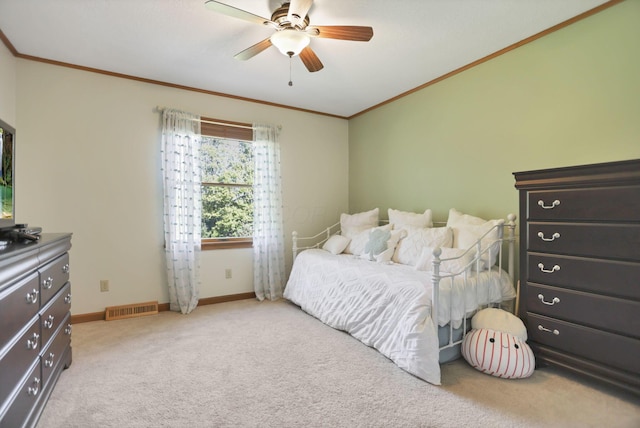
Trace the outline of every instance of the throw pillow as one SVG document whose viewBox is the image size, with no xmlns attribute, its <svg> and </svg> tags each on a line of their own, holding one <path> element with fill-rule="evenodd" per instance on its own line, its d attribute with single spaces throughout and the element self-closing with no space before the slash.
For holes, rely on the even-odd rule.
<svg viewBox="0 0 640 428">
<path fill-rule="evenodd" d="M 378 226 L 379 220 L 379 208 L 368 211 L 359 213 L 351 214 L 342 213 L 340 217 L 341 235 L 345 236 L 352 239 L 361 232 L 374 227 Z"/>
<path fill-rule="evenodd" d="M 422 214 L 418 213 L 408 212 L 392 209 L 388 209 L 389 224 L 392 224 L 394 229 L 399 229 L 403 228 L 407 229 L 418 228 L 428 228 L 433 227 L 432 216 L 432 212 L 429 208 Z"/>
<path fill-rule="evenodd" d="M 440 259 L 442 260 L 440 264 L 440 272 L 459 273 L 471 267 L 470 264 L 473 260 L 473 252 L 462 249 L 441 247 L 441 251 Z M 432 269 L 434 247 L 424 247 L 420 256 L 415 265 L 415 270 L 431 271 Z"/>
<path fill-rule="evenodd" d="M 437 228 L 415 229 L 411 229 L 407 230 L 407 236 L 400 240 L 393 255 L 392 260 L 397 263 L 414 266 L 424 247 L 451 247 L 453 240 L 452 229 L 445 227 L 435 227 Z"/>
<path fill-rule="evenodd" d="M 447 226 L 452 228 L 453 232 L 453 247 L 466 249 L 476 245 L 477 241 L 481 238 L 481 252 L 483 252 L 481 258 L 484 270 L 488 268 L 496 263 L 501 243 L 502 233 L 502 228 L 495 227 L 503 223 L 503 220 L 485 220 L 481 218 L 462 213 L 453 208 L 449 211 L 449 217 L 447 222 Z"/>
<path fill-rule="evenodd" d="M 454 237 L 452 246 L 455 248 L 460 248 L 458 241 L 459 229 L 464 227 L 479 226 L 485 224 L 487 220 L 477 217 L 462 213 L 454 208 L 451 208 L 449 212 L 447 223 L 447 227 L 451 227 L 453 229 Z"/>
<path fill-rule="evenodd" d="M 375 229 L 369 234 L 369 239 L 364 249 L 363 256 L 367 256 L 368 259 L 373 260 L 375 256 L 388 249 L 387 242 L 391 237 L 391 231 L 387 230 L 379 229 Z"/>
<path fill-rule="evenodd" d="M 364 252 L 365 247 L 369 240 L 370 233 L 374 230 L 378 229 L 391 231 L 391 225 L 387 225 L 374 228 L 370 228 L 362 231 L 355 235 L 351 240 L 344 252 L 348 254 L 352 254 L 357 256 L 361 256 Z"/>
<path fill-rule="evenodd" d="M 502 378 L 511 379 L 526 378 L 532 375 L 535 368 L 535 356 L 527 343 L 520 338 L 509 333 L 486 328 L 481 329 L 473 329 L 464 337 L 461 348 L 462 355 L 467 362 L 477 370 L 490 375 Z"/>
<path fill-rule="evenodd" d="M 520 318 L 504 310 L 496 308 L 486 308 L 477 312 L 472 318 L 472 329 L 490 329 L 509 333 L 519 338 L 523 341 L 527 341 L 528 337 L 526 327 Z"/>
<path fill-rule="evenodd" d="M 390 230 L 390 226 L 385 226 L 383 227 L 375 228 L 370 232 L 368 241 L 365 245 L 362 257 L 372 261 L 383 262 L 389 262 L 392 256 L 398 241 L 401 239 L 405 232 L 404 230 L 394 231 Z"/>
<path fill-rule="evenodd" d="M 350 243 L 351 239 L 340 235 L 332 235 L 323 245 L 323 249 L 337 255 L 343 252 L 346 248 L 349 243 Z"/>
<path fill-rule="evenodd" d="M 506 311 L 495 308 L 486 308 L 476 313 L 471 320 L 472 329 L 464 338 L 461 348 L 461 352 L 465 360 L 474 368 L 484 373 L 503 378 L 525 378 L 531 376 L 535 368 L 535 356 L 526 342 L 527 334 L 524 324 L 518 317 Z"/>
</svg>

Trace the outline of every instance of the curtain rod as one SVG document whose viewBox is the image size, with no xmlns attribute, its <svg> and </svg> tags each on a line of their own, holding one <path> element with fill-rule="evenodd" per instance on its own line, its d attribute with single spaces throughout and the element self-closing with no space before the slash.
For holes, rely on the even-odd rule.
<svg viewBox="0 0 640 428">
<path fill-rule="evenodd" d="M 191 119 L 203 123 L 233 127 L 247 129 L 254 129 L 254 127 L 224 122 L 209 121 L 200 119 Z M 155 111 L 162 112 L 169 108 L 157 106 L 156 107 Z M 281 129 L 281 125 L 277 125 L 277 129 L 279 130 Z"/>
</svg>

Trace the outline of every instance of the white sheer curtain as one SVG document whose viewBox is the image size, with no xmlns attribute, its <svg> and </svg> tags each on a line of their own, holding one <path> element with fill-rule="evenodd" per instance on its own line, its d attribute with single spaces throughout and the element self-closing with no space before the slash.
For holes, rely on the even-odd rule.
<svg viewBox="0 0 640 428">
<path fill-rule="evenodd" d="M 255 162 L 254 179 L 254 222 L 253 243 L 254 265 L 254 289 L 258 300 L 275 300 L 282 297 L 285 277 L 283 216 L 280 165 L 280 152 L 276 128 L 272 126 L 254 124 L 254 158 Z"/>
<path fill-rule="evenodd" d="M 162 165 L 164 196 L 164 216 L 165 250 L 170 301 L 170 309 L 187 314 L 197 306 L 199 290 L 199 264 L 201 244 L 201 182 L 199 154 L 200 117 L 191 114 L 174 110 L 164 110 L 162 132 Z"/>
</svg>

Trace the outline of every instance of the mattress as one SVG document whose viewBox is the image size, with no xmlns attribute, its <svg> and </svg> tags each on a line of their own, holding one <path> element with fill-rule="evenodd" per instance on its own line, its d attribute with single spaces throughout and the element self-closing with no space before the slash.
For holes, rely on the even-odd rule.
<svg viewBox="0 0 640 428">
<path fill-rule="evenodd" d="M 330 327 L 347 332 L 366 345 L 373 347 L 390 359 L 401 368 L 433 384 L 440 385 L 439 349 L 438 337 L 431 314 L 432 285 L 430 272 L 415 270 L 412 266 L 376 263 L 350 255 L 334 255 L 321 249 L 312 249 L 301 252 L 296 258 L 283 296 Z M 490 272 L 470 272 L 466 275 L 441 279 L 437 324 L 443 326 L 450 323 L 455 328 L 461 327 L 462 319 L 473 314 L 480 306 L 515 298 L 515 292 L 505 272 L 495 269 Z"/>
</svg>

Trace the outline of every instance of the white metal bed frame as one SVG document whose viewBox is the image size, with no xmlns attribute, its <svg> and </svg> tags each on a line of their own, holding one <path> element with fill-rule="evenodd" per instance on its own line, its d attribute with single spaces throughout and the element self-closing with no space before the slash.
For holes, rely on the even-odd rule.
<svg viewBox="0 0 640 428">
<path fill-rule="evenodd" d="M 496 242 L 501 242 L 498 246 L 497 265 L 490 266 L 489 270 L 497 269 L 499 271 L 503 269 L 503 247 L 507 247 L 507 271 L 510 283 L 514 286 L 514 290 L 518 290 L 514 281 L 515 275 L 515 238 L 516 218 L 515 214 L 509 214 L 506 221 L 501 220 L 477 240 L 474 246 L 467 249 L 463 255 L 451 258 L 440 258 L 442 251 L 439 247 L 433 250 L 432 273 L 432 307 L 431 312 L 437 337 L 439 328 L 437 319 L 441 281 L 445 279 L 464 275 L 465 285 L 469 275 L 479 275 L 482 270 L 478 268 L 473 271 L 467 268 L 474 264 L 479 267 L 483 255 L 487 254 L 491 260 L 492 248 Z M 298 253 L 304 250 L 320 248 L 331 236 L 340 233 L 340 222 L 328 227 L 323 231 L 313 236 L 307 237 L 299 237 L 296 231 L 292 231 L 292 250 L 294 263 Z M 475 249 L 475 257 L 461 272 L 440 274 L 440 264 L 445 261 L 454 260 L 464 257 L 468 252 Z M 462 318 L 462 335 L 459 340 L 454 340 L 454 331 L 453 324 L 449 322 L 448 343 L 439 347 L 439 351 L 454 347 L 461 344 L 469 328 L 467 316 Z M 482 250 L 481 240 L 497 229 L 500 238 L 488 245 Z M 298 241 L 310 241 L 315 243 L 300 247 Z M 434 222 L 434 227 L 446 227 L 446 222 Z M 450 298 L 450 305 L 453 305 L 453 298 Z M 389 222 L 384 220 L 380 223 Z M 510 308 L 511 313 L 514 308 Z"/>
</svg>

